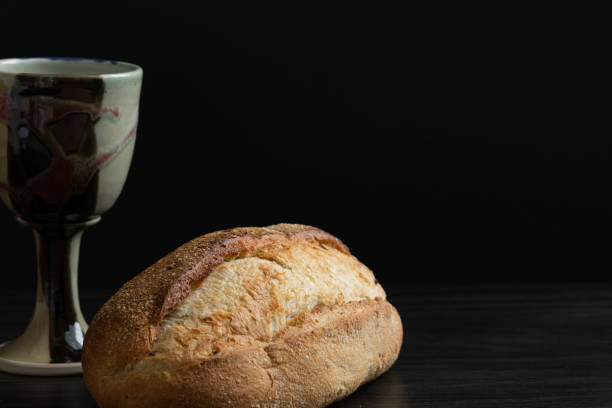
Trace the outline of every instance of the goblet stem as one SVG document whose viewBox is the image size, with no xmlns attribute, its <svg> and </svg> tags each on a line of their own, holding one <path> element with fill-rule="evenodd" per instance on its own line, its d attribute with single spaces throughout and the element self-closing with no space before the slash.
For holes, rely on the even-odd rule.
<svg viewBox="0 0 612 408">
<path fill-rule="evenodd" d="M 36 244 L 37 262 L 37 306 L 31 324 L 40 327 L 48 326 L 48 337 L 49 363 L 80 362 L 83 337 L 87 329 L 87 325 L 81 311 L 78 293 L 78 260 L 81 237 L 84 229 L 98 222 L 101 218 L 98 216 L 83 222 L 73 223 L 36 223 L 17 217 L 20 222 L 33 229 Z"/>
</svg>

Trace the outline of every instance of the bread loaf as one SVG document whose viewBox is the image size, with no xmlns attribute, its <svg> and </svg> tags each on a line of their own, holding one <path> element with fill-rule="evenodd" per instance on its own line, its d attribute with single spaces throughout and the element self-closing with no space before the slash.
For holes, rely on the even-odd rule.
<svg viewBox="0 0 612 408">
<path fill-rule="evenodd" d="M 82 360 L 84 380 L 89 391 L 102 408 L 155 407 L 323 407 L 348 395 L 362 384 L 376 378 L 389 368 L 397 358 L 402 340 L 402 329 L 398 312 L 385 299 L 385 293 L 370 270 L 353 257 L 341 241 L 324 231 L 304 225 L 280 224 L 263 228 L 239 228 L 211 233 L 190 241 L 166 256 L 125 284 L 96 314 L 85 337 Z"/>
</svg>

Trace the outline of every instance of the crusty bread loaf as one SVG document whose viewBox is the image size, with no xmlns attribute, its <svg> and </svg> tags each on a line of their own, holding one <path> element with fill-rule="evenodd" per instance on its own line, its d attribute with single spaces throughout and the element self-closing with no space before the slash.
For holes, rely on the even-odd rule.
<svg viewBox="0 0 612 408">
<path fill-rule="evenodd" d="M 101 408 L 146 407 L 322 407 L 346 396 L 362 384 L 375 378 L 388 369 L 397 358 L 402 340 L 402 329 L 398 312 L 385 299 L 385 293 L 370 270 L 353 257 L 343 243 L 324 231 L 304 225 L 281 224 L 264 228 L 239 228 L 207 234 L 183 245 L 125 284 L 96 314 L 86 335 L 83 350 L 83 374 L 88 389 Z"/>
</svg>

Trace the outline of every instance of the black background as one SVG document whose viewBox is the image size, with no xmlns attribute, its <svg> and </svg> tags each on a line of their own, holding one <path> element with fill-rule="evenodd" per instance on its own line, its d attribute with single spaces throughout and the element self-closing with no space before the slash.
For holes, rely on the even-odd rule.
<svg viewBox="0 0 612 408">
<path fill-rule="evenodd" d="M 310 3 L 277 6 L 234 4 L 223 9 L 181 1 L 69 2 L 37 4 L 20 0 L 3 0 L 0 10 L 2 38 L 0 57 L 29 56 L 79 56 L 123 60 L 141 64 L 145 73 L 136 150 L 125 189 L 113 209 L 103 216 L 102 222 L 84 233 L 79 280 L 85 287 L 116 287 L 185 241 L 215 229 L 293 221 L 318 226 L 340 237 L 357 257 L 373 269 L 383 286 L 402 281 L 427 282 L 502 282 L 595 281 L 608 279 L 611 217 L 609 159 L 612 28 L 603 9 L 538 2 L 524 8 L 502 3 L 468 5 L 463 2 L 411 1 L 402 7 L 377 5 L 321 6 Z M 21 287 L 34 286 L 34 246 L 30 233 L 6 210 L 0 211 L 0 255 L 3 260 L 3 284 Z"/>
</svg>

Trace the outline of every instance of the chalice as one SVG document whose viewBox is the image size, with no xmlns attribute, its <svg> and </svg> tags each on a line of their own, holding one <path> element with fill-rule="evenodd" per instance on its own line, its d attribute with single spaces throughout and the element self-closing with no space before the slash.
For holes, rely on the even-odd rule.
<svg viewBox="0 0 612 408">
<path fill-rule="evenodd" d="M 0 197 L 9 210 L 16 214 L 17 220 L 34 231 L 37 259 L 37 295 L 32 318 L 22 335 L 0 347 L 0 370 L 14 373 L 36 375 L 67 375 L 81 372 L 81 351 L 84 334 L 88 327 L 80 308 L 77 283 L 79 248 L 83 230 L 99 221 L 101 215 L 112 206 L 122 190 L 128 172 L 135 143 L 142 76 L 142 69 L 134 64 L 107 60 L 72 58 L 17 58 L 0 60 Z"/>
</svg>

